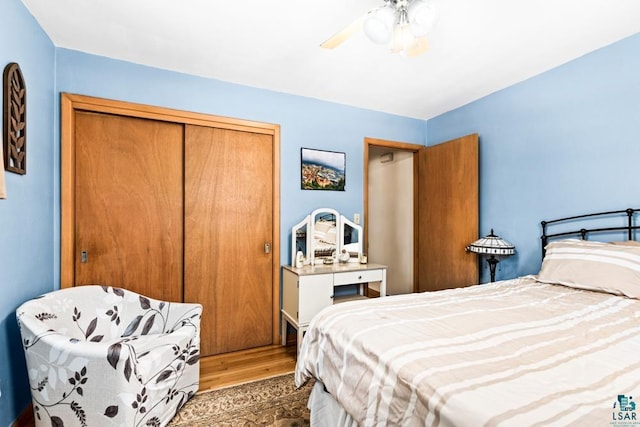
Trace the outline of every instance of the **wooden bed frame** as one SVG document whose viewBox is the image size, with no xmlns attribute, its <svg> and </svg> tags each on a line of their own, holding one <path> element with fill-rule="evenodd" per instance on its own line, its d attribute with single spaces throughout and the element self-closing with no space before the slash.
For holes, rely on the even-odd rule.
<svg viewBox="0 0 640 427">
<path fill-rule="evenodd" d="M 558 238 L 575 237 L 580 236 L 581 240 L 586 240 L 589 233 L 593 233 L 626 232 L 626 240 L 636 240 L 634 230 L 640 230 L 640 225 L 636 225 L 635 215 L 640 209 L 635 209 L 630 208 L 622 210 L 601 212 L 574 216 L 546 221 L 541 221 L 542 231 L 542 256 L 544 259 L 545 253 L 545 247 L 550 239 Z M 553 226 L 566 225 L 573 222 L 578 222 L 582 223 L 583 220 L 587 220 L 601 219 L 607 217 L 612 221 L 619 218 L 626 216 L 626 225 L 606 227 L 572 229 L 573 230 L 552 233 L 548 234 L 548 227 Z"/>
</svg>

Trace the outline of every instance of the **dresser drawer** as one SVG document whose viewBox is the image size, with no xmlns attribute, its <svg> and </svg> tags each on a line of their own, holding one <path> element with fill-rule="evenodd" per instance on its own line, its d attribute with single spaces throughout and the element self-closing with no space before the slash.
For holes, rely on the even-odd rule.
<svg viewBox="0 0 640 427">
<path fill-rule="evenodd" d="M 350 272 L 334 273 L 334 285 L 341 285 L 363 283 L 374 282 L 381 281 L 383 276 L 383 272 L 380 268 L 379 270 L 367 270 Z"/>
</svg>

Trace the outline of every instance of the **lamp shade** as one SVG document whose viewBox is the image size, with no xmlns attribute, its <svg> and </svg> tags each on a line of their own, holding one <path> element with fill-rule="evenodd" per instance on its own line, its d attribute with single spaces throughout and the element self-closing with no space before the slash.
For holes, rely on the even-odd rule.
<svg viewBox="0 0 640 427">
<path fill-rule="evenodd" d="M 466 249 L 471 252 L 482 254 L 497 255 L 513 255 L 515 252 L 515 246 L 507 241 L 495 235 L 492 229 L 490 234 L 471 243 Z"/>
</svg>

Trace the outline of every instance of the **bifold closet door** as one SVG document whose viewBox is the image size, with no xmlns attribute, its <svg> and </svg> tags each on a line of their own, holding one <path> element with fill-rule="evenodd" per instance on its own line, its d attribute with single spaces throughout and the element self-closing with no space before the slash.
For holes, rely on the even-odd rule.
<svg viewBox="0 0 640 427">
<path fill-rule="evenodd" d="M 187 125 L 185 129 L 185 274 L 184 279 L 185 301 L 203 303 L 201 338 L 201 354 L 205 356 L 272 344 L 273 322 L 273 275 L 271 246 L 273 206 L 273 136 L 242 131 Z"/>
<path fill-rule="evenodd" d="M 182 301 L 183 258 L 183 125 L 174 123 L 106 114 L 77 111 L 75 115 L 75 276 L 74 285 L 101 284 L 125 288 L 153 298 L 172 301 Z"/>
</svg>

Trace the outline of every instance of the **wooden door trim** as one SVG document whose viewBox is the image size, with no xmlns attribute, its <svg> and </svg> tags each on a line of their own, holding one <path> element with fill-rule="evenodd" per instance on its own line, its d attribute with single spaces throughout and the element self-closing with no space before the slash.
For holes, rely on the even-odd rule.
<svg viewBox="0 0 640 427">
<path fill-rule="evenodd" d="M 75 108 L 71 99 L 62 94 L 61 105 L 61 224 L 61 261 L 60 278 L 61 288 L 72 287 L 75 281 L 75 268 L 74 264 L 75 256 L 75 161 Z"/>
<path fill-rule="evenodd" d="M 363 193 L 363 202 L 364 206 L 363 211 L 364 216 L 363 225 L 364 230 L 363 234 L 364 252 L 368 253 L 368 208 L 369 204 L 368 199 L 369 163 L 369 151 L 371 146 L 386 147 L 386 148 L 409 151 L 413 152 L 414 156 L 418 151 L 425 148 L 425 146 L 417 144 L 366 137 L 364 138 Z M 414 192 L 413 196 L 414 218 L 414 230 L 416 229 L 417 223 L 418 169 L 417 162 L 414 157 Z M 414 237 L 413 241 L 414 251 L 413 269 L 414 273 L 413 285 L 414 293 L 417 288 L 417 240 L 414 232 Z"/>
<path fill-rule="evenodd" d="M 273 143 L 273 232 L 272 244 L 273 260 L 272 273 L 273 295 L 273 324 L 273 329 L 272 333 L 273 343 L 275 344 L 280 342 L 280 245 L 280 127 L 274 124 Z"/>
<path fill-rule="evenodd" d="M 75 152 L 76 147 L 75 136 L 75 111 L 83 111 L 121 115 L 125 116 L 235 130 L 272 135 L 273 139 L 273 233 L 272 240 L 273 262 L 272 272 L 273 294 L 273 343 L 279 342 L 280 266 L 280 125 L 173 109 L 74 94 L 61 93 L 61 102 L 61 238 L 60 283 L 62 288 L 72 287 L 74 282 L 75 240 Z"/>
<path fill-rule="evenodd" d="M 259 133 L 274 135 L 276 133 L 275 129 L 278 125 L 247 120 L 167 108 L 107 99 L 76 94 L 62 93 L 62 98 L 70 101 L 74 110 L 81 110 L 157 120 L 186 124 L 190 124 Z"/>
</svg>

